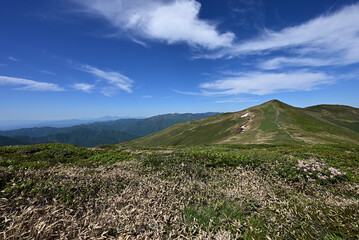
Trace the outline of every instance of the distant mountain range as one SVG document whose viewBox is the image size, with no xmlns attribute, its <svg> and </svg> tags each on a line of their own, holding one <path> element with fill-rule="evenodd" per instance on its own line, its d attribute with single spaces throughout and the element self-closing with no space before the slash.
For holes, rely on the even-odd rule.
<svg viewBox="0 0 359 240">
<path fill-rule="evenodd" d="M 121 119 L 109 121 L 84 124 L 61 128 L 52 127 L 28 128 L 6 131 L 0 131 L 0 145 L 8 145 L 50 143 L 56 142 L 74 144 L 87 147 L 91 147 L 103 144 L 144 145 L 186 145 L 209 144 L 320 144 L 359 144 L 359 109 L 347 106 L 337 105 L 321 105 L 304 108 L 297 108 L 276 100 L 274 100 L 237 112 L 230 113 L 172 114 L 161 115 L 143 119 Z"/>
<path fill-rule="evenodd" d="M 46 127 L 68 127 L 76 125 L 84 124 L 88 124 L 96 122 L 112 121 L 120 119 L 127 119 L 131 118 L 138 119 L 142 119 L 145 117 L 126 117 L 110 116 L 106 116 L 104 117 L 88 119 L 77 119 L 55 120 L 46 120 L 48 121 L 40 120 L 0 120 L 0 130 L 5 131 L 23 128 Z"/>
<path fill-rule="evenodd" d="M 297 108 L 286 104 L 277 100 L 273 100 L 263 104 L 237 112 L 221 114 L 193 121 L 177 124 L 164 130 L 155 133 L 129 142 L 123 143 L 125 145 L 185 145 L 208 144 L 319 144 L 359 144 L 359 109 L 347 106 L 337 105 L 321 105 L 304 108 Z"/>
<path fill-rule="evenodd" d="M 131 118 L 129 119 L 120 119 L 112 121 L 105 121 L 86 124 L 77 125 L 69 127 L 41 127 L 25 128 L 14 130 L 0 131 L 0 145 L 12 145 L 27 144 L 48 143 L 52 143 L 56 142 L 74 144 L 79 146 L 92 147 L 102 144 L 114 144 L 139 138 L 167 128 L 175 124 L 196 120 L 206 117 L 218 114 L 211 112 L 209 113 L 205 113 L 193 114 L 189 113 L 183 114 L 170 114 L 160 115 L 148 118 L 140 119 Z"/>
</svg>

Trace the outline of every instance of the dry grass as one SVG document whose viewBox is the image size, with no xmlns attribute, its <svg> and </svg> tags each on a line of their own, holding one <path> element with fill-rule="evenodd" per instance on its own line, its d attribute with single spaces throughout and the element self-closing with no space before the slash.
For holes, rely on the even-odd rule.
<svg viewBox="0 0 359 240">
<path fill-rule="evenodd" d="M 331 185 L 322 185 L 306 182 L 291 182 L 259 169 L 240 166 L 236 167 L 207 167 L 199 163 L 195 163 L 172 151 L 160 150 L 152 155 L 144 155 L 137 149 L 135 160 L 97 167 L 57 166 L 39 170 L 29 169 L 16 171 L 1 167 L 2 177 L 12 176 L 12 179 L 1 193 L 0 208 L 0 238 L 5 239 L 266 239 L 358 239 L 359 229 L 358 225 L 359 213 L 359 187 L 357 183 L 341 182 Z M 220 209 L 227 205 L 234 209 L 239 209 L 241 214 L 231 217 L 222 213 Z M 175 158 L 180 160 L 167 165 L 163 163 Z"/>
</svg>

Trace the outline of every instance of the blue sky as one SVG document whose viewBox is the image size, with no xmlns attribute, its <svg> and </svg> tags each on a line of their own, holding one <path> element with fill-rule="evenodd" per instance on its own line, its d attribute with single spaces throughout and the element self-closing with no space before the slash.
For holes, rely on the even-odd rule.
<svg viewBox="0 0 359 240">
<path fill-rule="evenodd" d="M 283 0 L 126 0 L 16 0 L 0 2 L 0 120 L 11 120 L 38 119 L 47 120 L 109 116 L 149 116 L 166 113 L 201 112 L 215 111 L 219 112 L 236 111 L 273 99 L 277 99 L 298 107 L 320 104 L 341 104 L 359 107 L 359 2 L 346 0 L 287 1 Z"/>
</svg>

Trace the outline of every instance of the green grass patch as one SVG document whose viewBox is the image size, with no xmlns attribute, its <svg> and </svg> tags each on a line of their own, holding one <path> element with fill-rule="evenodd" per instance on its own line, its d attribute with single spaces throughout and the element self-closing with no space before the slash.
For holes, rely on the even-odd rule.
<svg viewBox="0 0 359 240">
<path fill-rule="evenodd" d="M 0 147 L 0 166 L 5 167 L 11 167 L 15 169 L 23 169 L 30 168 L 37 169 L 46 168 L 60 164 L 78 164 L 83 162 L 95 153 L 95 152 L 86 148 L 65 144 L 59 144 L 44 144 L 25 146 L 20 146 Z"/>
<path fill-rule="evenodd" d="M 274 132 L 278 131 L 278 127 L 276 123 L 276 111 L 273 105 L 268 105 L 260 109 L 263 111 L 263 118 L 260 125 L 259 129 L 266 132 Z"/>
<path fill-rule="evenodd" d="M 193 207 L 189 207 L 185 208 L 184 212 L 184 216 L 187 221 L 188 225 L 197 225 L 201 228 L 210 231 L 214 231 L 220 228 L 225 229 L 234 233 L 236 232 L 235 223 L 236 222 L 244 221 L 244 217 L 242 209 L 235 202 L 227 201 L 222 201 L 203 206 Z"/>
</svg>

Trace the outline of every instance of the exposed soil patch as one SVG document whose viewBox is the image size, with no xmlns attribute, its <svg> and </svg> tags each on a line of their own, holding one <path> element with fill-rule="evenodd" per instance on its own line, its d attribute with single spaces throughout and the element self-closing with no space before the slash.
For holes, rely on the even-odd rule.
<svg viewBox="0 0 359 240">
<path fill-rule="evenodd" d="M 235 130 L 236 134 L 241 134 L 249 130 L 251 125 L 252 117 L 254 117 L 252 113 L 246 112 L 248 113 L 242 114 L 238 114 L 237 118 L 240 119 L 245 119 L 247 120 L 243 123 L 235 127 Z"/>
</svg>

